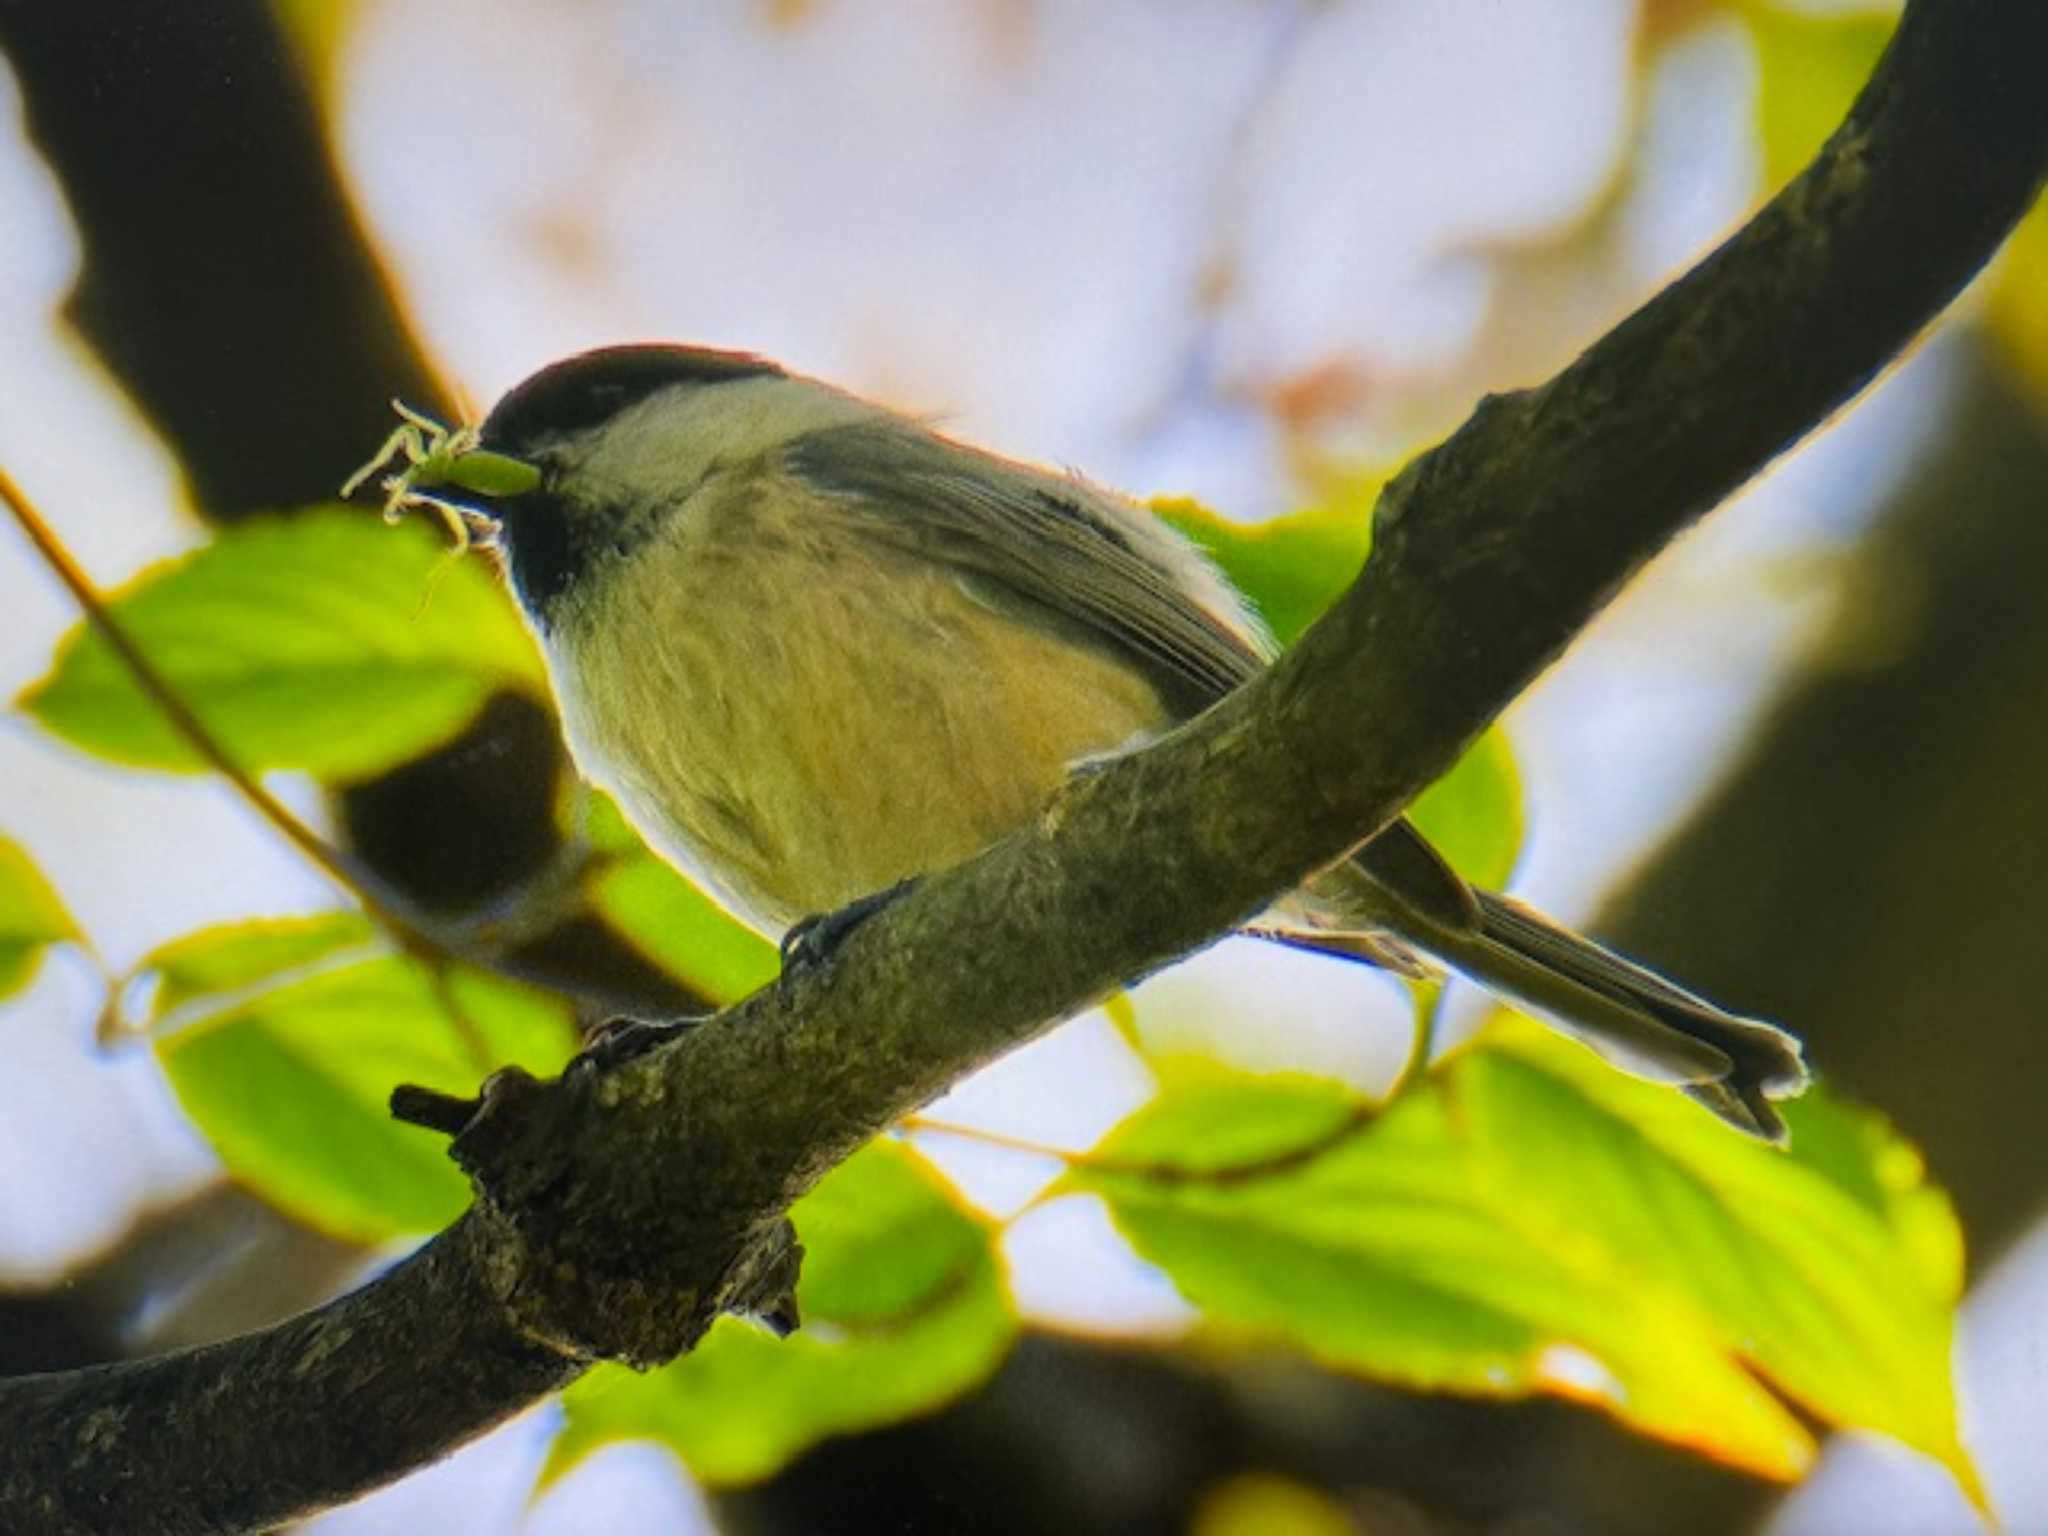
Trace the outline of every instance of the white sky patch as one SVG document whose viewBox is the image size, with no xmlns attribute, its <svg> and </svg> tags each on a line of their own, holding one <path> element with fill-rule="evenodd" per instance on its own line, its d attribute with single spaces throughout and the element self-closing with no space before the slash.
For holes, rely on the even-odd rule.
<svg viewBox="0 0 2048 1536">
<path fill-rule="evenodd" d="M 1536 1360 L 1535 1373 L 1539 1380 L 1554 1386 L 1571 1396 L 1613 1403 L 1624 1402 L 1626 1395 L 1621 1384 L 1598 1358 L 1576 1346 L 1565 1344 L 1551 1344 L 1543 1349 Z"/>
<path fill-rule="evenodd" d="M 1345 351 L 1392 368 L 1436 358 L 1471 332 L 1487 292 L 1483 273 L 1444 268 L 1445 258 L 1466 242 L 1552 227 L 1596 193 L 1622 149 L 1634 7 L 1623 0 L 1587 0 L 1571 6 L 1333 6 L 1322 9 L 1257 131 L 1259 175 L 1242 238 L 1243 295 L 1225 324 L 1227 371 L 1269 377 L 1302 371 Z"/>
<path fill-rule="evenodd" d="M 1651 70 L 1644 86 L 1641 171 L 1633 177 L 1620 212 L 1625 248 L 1633 266 L 1647 282 L 1660 280 L 1700 256 L 1721 239 L 1750 204 L 1761 175 L 1762 154 L 1755 130 L 1756 60 L 1746 29 L 1733 17 L 1712 20 L 1677 40 Z"/>
<path fill-rule="evenodd" d="M 964 1081 L 924 1111 L 930 1118 L 1072 1151 L 1084 1151 L 1152 1096 L 1151 1074 L 1102 1013 L 1093 1011 L 1055 1029 Z M 1054 1160 L 953 1135 L 920 1133 L 915 1138 L 918 1149 L 955 1179 L 971 1202 L 1000 1217 L 1021 1209 L 1057 1177 L 1063 1165 Z"/>
<path fill-rule="evenodd" d="M 1194 1324 L 1199 1317 L 1160 1271 L 1135 1259 L 1098 1198 L 1078 1195 L 1055 1200 L 1020 1217 L 1005 1233 L 1003 1248 L 1010 1265 L 1012 1289 L 1023 1317 L 1067 1328 L 1106 1331 L 1121 1335 L 1176 1336 Z"/>
<path fill-rule="evenodd" d="M 405 1480 L 298 1527 L 310 1536 L 384 1536 L 391 1532 L 461 1532 L 471 1536 L 561 1536 L 594 1531 L 662 1532 L 664 1536 L 713 1536 L 717 1530 L 705 1502 L 672 1453 L 652 1443 L 624 1443 L 601 1450 L 574 1469 L 537 1501 L 530 1494 L 560 1420 L 560 1410 L 550 1403 L 529 1412 Z"/>
<path fill-rule="evenodd" d="M 716 1536 L 718 1529 L 703 1495 L 689 1480 L 678 1459 L 666 1448 L 647 1442 L 628 1442 L 606 1447 L 578 1465 L 540 1499 L 518 1529 L 521 1536 L 584 1536 L 592 1531 L 659 1532 L 664 1536 Z"/>
<path fill-rule="evenodd" d="M 1132 996 L 1146 1048 L 1159 1053 L 1200 1052 L 1252 1072 L 1303 1071 L 1339 1079 L 1371 1093 L 1390 1084 L 1410 1047 L 1412 1014 L 1405 990 L 1392 978 L 1364 966 L 1249 938 L 1229 939 L 1145 981 Z"/>
</svg>

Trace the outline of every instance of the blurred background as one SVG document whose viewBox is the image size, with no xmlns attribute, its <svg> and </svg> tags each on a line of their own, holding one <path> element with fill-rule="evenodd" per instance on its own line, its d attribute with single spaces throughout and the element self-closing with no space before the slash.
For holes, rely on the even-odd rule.
<svg viewBox="0 0 2048 1536">
<path fill-rule="evenodd" d="M 1247 521 L 1330 500 L 1450 431 L 1481 392 L 1539 381 L 1726 232 L 1813 150 L 1882 46 L 1892 9 L 1729 0 L 1401 4 L 1391 0 L 744 0 L 680 7 L 657 0 L 234 0 L 151 8 L 0 5 L 0 457 L 105 585 L 242 517 L 325 499 L 388 430 L 387 399 L 477 414 L 534 368 L 589 345 L 658 338 L 751 350 L 939 420 L 955 434 L 1143 494 L 1185 494 Z M 1665 556 L 1510 714 L 1529 832 L 1514 890 L 1725 1000 L 1795 1026 L 1834 1086 L 1887 1112 L 1955 1197 L 1970 1241 L 1973 1284 L 1959 1360 L 1968 1437 L 2011 1530 L 2048 1529 L 2048 1475 L 2027 1440 L 2048 1397 L 2048 1252 L 2040 1130 L 2048 747 L 2048 235 L 2040 210 L 1945 325 L 1852 410 Z M 932 1417 L 826 1445 L 759 1486 L 707 1495 L 651 1446 L 607 1449 L 533 1501 L 546 1409 L 311 1530 L 1033 1531 L 1914 1531 L 1975 1528 L 1944 1474 L 1899 1449 L 1845 1437 L 1791 1495 L 1563 1404 L 1418 1397 L 1281 1359 L 1179 1348 L 1188 1313 L 1084 1199 L 1032 1207 L 1004 1235 L 1026 1337 L 988 1385 Z M 246 1329 L 332 1294 L 377 1257 L 299 1226 L 223 1178 L 143 1053 L 94 1046 L 95 967 L 73 955 L 8 1011 L 0 1120 L 0 1372 L 51 1369 Z M 0 817 L 57 883 L 111 972 L 199 922 L 331 906 L 333 893 L 220 784 L 127 774 L 68 752 L 13 715 L 0 722 Z M 449 749 L 346 790 L 285 779 L 280 792 L 426 910 L 480 912 L 549 863 L 564 765 L 544 713 L 508 694 Z M 1406 1045 L 1401 1004 L 1369 976 L 1233 940 L 1148 985 L 1139 1000 L 1160 1027 L 1234 1060 L 1385 1084 Z M 1146 1095 L 1145 1068 L 1098 1016 L 1078 1021 L 952 1096 L 945 1117 L 1057 1145 L 1086 1145 Z M 0 533 L 0 682 L 11 695 L 40 675 L 75 611 L 22 538 Z M 631 999 L 674 987 L 587 915 L 533 936 L 529 969 Z M 935 1137 L 928 1148 L 992 1212 L 1021 1211 L 1052 1169 Z"/>
</svg>

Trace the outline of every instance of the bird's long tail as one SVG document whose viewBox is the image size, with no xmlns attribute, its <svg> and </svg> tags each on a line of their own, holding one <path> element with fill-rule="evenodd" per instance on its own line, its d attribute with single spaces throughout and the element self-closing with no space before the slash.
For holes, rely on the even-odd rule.
<svg viewBox="0 0 2048 1536">
<path fill-rule="evenodd" d="M 1735 1128 L 1782 1145 L 1787 1130 L 1772 1101 L 1797 1095 L 1809 1080 L 1797 1039 L 1770 1023 L 1735 1015 L 1501 895 L 1474 889 L 1469 920 L 1455 924 L 1406 912 L 1386 924 L 1400 940 L 1552 1024 L 1626 1072 L 1678 1087 Z M 1389 945 L 1384 933 L 1305 931 L 1290 924 L 1285 932 L 1265 931 L 1289 944 L 1403 969 L 1401 947 Z"/>
</svg>

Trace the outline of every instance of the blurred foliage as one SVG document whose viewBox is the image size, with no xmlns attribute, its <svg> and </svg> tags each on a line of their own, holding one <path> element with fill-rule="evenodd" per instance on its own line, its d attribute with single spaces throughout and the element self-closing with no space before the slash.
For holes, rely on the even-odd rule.
<svg viewBox="0 0 2048 1536">
<path fill-rule="evenodd" d="M 1062 1188 L 1099 1194 L 1140 1254 L 1163 1268 L 1223 1340 L 1289 1343 L 1330 1364 L 1413 1386 L 1512 1396 L 1547 1390 L 1596 1402 L 1634 1426 L 1775 1479 L 1800 1476 L 1816 1450 L 1810 1434 L 1753 1372 L 1827 1422 L 1881 1430 L 1936 1457 L 1975 1488 L 1957 1433 L 1949 1357 L 1960 1278 L 1960 1234 L 1944 1199 L 1925 1183 L 1916 1154 L 1879 1122 L 1816 1091 L 1785 1108 L 1794 1133 L 1789 1155 L 1735 1135 L 1682 1097 L 1616 1074 L 1547 1031 L 1511 1022 L 1378 1115 L 1338 1083 L 1187 1067 L 1066 1174 Z"/>
<path fill-rule="evenodd" d="M 1201 548 L 1250 600 L 1282 647 L 1293 643 L 1355 580 L 1369 555 L 1372 529 L 1370 511 L 1382 480 L 1376 476 L 1333 504 L 1318 506 L 1258 524 L 1234 523 L 1188 497 L 1157 498 L 1149 505 L 1163 520 Z"/>
<path fill-rule="evenodd" d="M 1410 805 L 1408 817 L 1467 880 L 1489 888 L 1505 886 L 1516 865 L 1524 838 L 1521 783 L 1512 750 L 1505 732 L 1496 724 L 1481 735 L 1445 776 L 1435 782 Z"/>
<path fill-rule="evenodd" d="M 154 567 L 116 592 L 108 605 L 129 634 L 239 765 L 249 770 L 300 769 L 331 778 L 360 778 L 401 764 L 456 735 L 493 691 L 507 686 L 544 694 L 539 655 L 481 562 L 448 563 L 432 533 L 417 524 L 391 530 L 361 511 L 323 509 L 240 525 L 190 554 Z M 98 632 L 81 623 L 61 642 L 53 669 L 18 700 L 46 729 L 87 752 L 132 766 L 195 771 L 205 764 L 141 689 Z"/>
<path fill-rule="evenodd" d="M 1596 1400 L 1630 1424 L 1775 1478 L 1808 1465 L 1813 1437 L 1753 1371 L 1826 1421 L 1887 1431 L 1960 1469 L 1946 1362 L 1961 1260 L 1953 1219 L 1906 1146 L 1873 1121 L 1819 1096 L 1791 1106 L 1792 1154 L 1746 1142 L 1676 1095 L 1619 1077 L 1577 1047 L 1502 1029 L 1381 1109 L 1332 1084 L 1167 1060 L 1160 1097 L 1073 1165 L 1060 1188 L 1101 1195 L 1137 1251 L 1166 1270 L 1220 1338 L 1291 1345 L 1333 1365 L 1412 1385 L 1490 1395 L 1551 1392 Z M 178 1101 L 238 1180 L 311 1225 L 363 1242 L 415 1237 L 448 1223 L 469 1197 L 440 1137 L 389 1118 L 387 1095 L 400 1082 L 464 1094 L 497 1065 L 556 1071 L 577 1045 L 569 1004 L 453 960 L 402 952 L 362 915 L 335 913 L 213 927 L 158 947 L 116 986 L 108 1017 L 149 1035 Z M 508 598 L 476 560 L 449 566 L 431 534 L 329 509 L 243 526 L 127 585 L 113 607 L 177 690 L 245 765 L 347 775 L 377 771 L 450 736 L 494 688 L 542 689 L 538 660 Z M 991 1232 L 914 1152 L 884 1141 L 856 1156 L 798 1205 L 805 1329 L 787 1342 L 727 1318 L 685 1360 L 645 1377 L 600 1371 L 571 1391 L 551 1475 L 610 1439 L 652 1436 L 713 1482 L 762 1478 L 821 1437 L 922 1412 L 975 1385 L 998 1365 L 1019 1327 Z M 657 963 L 716 999 L 735 998 L 773 977 L 776 954 L 658 859 L 602 794 L 577 790 L 563 806 L 565 907 L 603 914 Z M 1181 502 L 1166 508 L 1290 640 L 1350 583 L 1367 557 L 1374 478 L 1326 506 L 1247 530 Z M 125 764 L 183 771 L 197 759 L 95 634 L 74 630 L 24 705 L 59 738 Z M 1463 871 L 1490 884 L 1506 878 L 1522 838 L 1521 793 L 1505 738 L 1491 731 L 1413 813 Z M 23 858 L 0 855 L 0 952 L 14 968 L 74 929 Z"/>
<path fill-rule="evenodd" d="M 591 887 L 592 906 L 657 965 L 720 1005 L 736 1001 L 775 978 L 779 965 L 776 947 L 732 918 L 660 858 L 643 852 L 618 860 L 595 877 Z"/>
<path fill-rule="evenodd" d="M 1229 1479 L 1210 1492 L 1203 1500 L 1190 1526 L 1189 1536 L 1364 1536 L 1365 1528 L 1350 1517 L 1343 1507 L 1312 1487 L 1273 1476 L 1247 1475 Z"/>
<path fill-rule="evenodd" d="M 563 832 L 572 844 L 582 844 L 595 856 L 585 883 L 590 908 L 605 918 L 648 959 L 689 986 L 695 992 L 722 1006 L 740 999 L 776 977 L 779 963 L 775 946 L 725 913 L 702 891 L 651 852 L 608 794 L 587 786 L 577 786 L 566 809 Z"/>
<path fill-rule="evenodd" d="M 283 975 L 310 967 L 342 951 L 379 946 L 379 935 L 368 919 L 355 912 L 332 912 L 300 917 L 256 920 L 205 928 L 148 952 L 124 980 L 121 991 L 146 990 L 147 1009 L 130 1027 L 147 1030 L 161 1025 L 191 1004 L 218 1006 L 221 996 L 247 988 L 276 984 Z"/>
<path fill-rule="evenodd" d="M 1843 118 L 1897 25 L 1898 7 L 1882 0 L 1840 11 L 1811 12 L 1765 0 L 1727 0 L 1721 8 L 1739 17 L 1751 40 L 1758 66 L 1756 126 L 1763 159 L 1763 192 L 1773 191 L 1804 167 Z M 2048 205 L 2040 205 L 2021 222 L 1985 280 L 1990 331 L 2037 396 L 2048 403 Z"/>
<path fill-rule="evenodd" d="M 50 945 L 78 938 L 78 930 L 57 895 L 19 844 L 0 836 L 0 1000 L 21 991 L 32 981 L 44 950 Z"/>
<path fill-rule="evenodd" d="M 358 21 L 361 8 L 356 0 L 271 0 L 271 7 L 299 57 L 308 79 L 322 94 L 332 94 L 348 36 Z"/>
<path fill-rule="evenodd" d="M 648 1437 L 670 1446 L 702 1481 L 724 1484 L 758 1480 L 831 1433 L 889 1422 L 933 1408 L 981 1382 L 1003 1361 L 1018 1327 L 989 1227 L 964 1209 L 936 1170 L 903 1144 L 880 1140 L 826 1176 L 790 1213 L 806 1253 L 798 1293 L 803 1329 L 783 1341 L 738 1318 L 721 1319 L 691 1355 L 645 1376 L 610 1366 L 593 1371 L 564 1394 L 568 1425 L 556 1440 L 545 1475 L 550 1480 L 611 1440 Z"/>
<path fill-rule="evenodd" d="M 1754 0 L 1737 7 L 1751 35 L 1758 61 L 1758 125 L 1767 191 L 1774 191 L 1804 168 L 1842 119 L 1871 72 L 1897 23 L 1896 13 L 1883 10 L 1812 14 Z"/>
</svg>

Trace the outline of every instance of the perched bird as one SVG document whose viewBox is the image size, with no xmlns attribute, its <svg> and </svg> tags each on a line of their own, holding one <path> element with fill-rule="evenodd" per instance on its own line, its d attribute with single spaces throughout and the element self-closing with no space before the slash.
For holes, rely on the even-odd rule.
<svg viewBox="0 0 2048 1536">
<path fill-rule="evenodd" d="M 1245 601 L 1196 550 L 1141 506 L 1090 484 L 958 444 L 913 420 L 750 355 L 643 344 L 596 350 L 547 367 L 512 390 L 477 428 L 424 440 L 418 417 L 394 434 L 414 463 L 386 480 L 392 505 L 426 500 L 492 535 L 544 654 L 574 759 L 587 778 L 610 792 L 648 842 L 749 925 L 770 936 L 972 855 L 1033 815 L 1076 764 L 1137 745 L 1215 702 L 1271 661 L 1276 647 Z M 1679 1086 L 1739 1130 L 1777 1142 L 1786 1134 L 1771 1100 L 1797 1094 L 1807 1081 L 1797 1041 L 1771 1024 L 1735 1016 L 1504 897 L 1466 885 L 1404 819 L 1262 916 L 1253 932 L 1413 974 L 1433 958 L 1529 1008 L 1628 1072 Z"/>
</svg>

